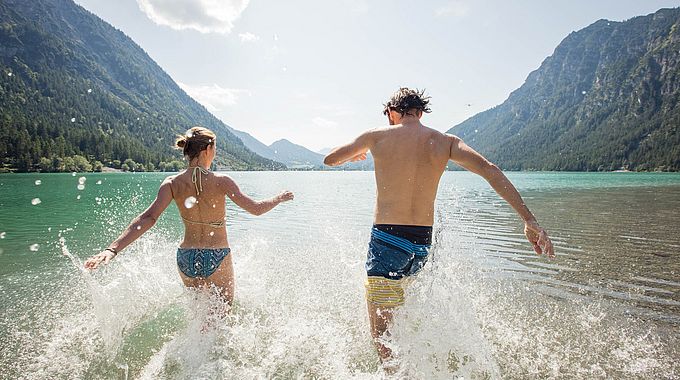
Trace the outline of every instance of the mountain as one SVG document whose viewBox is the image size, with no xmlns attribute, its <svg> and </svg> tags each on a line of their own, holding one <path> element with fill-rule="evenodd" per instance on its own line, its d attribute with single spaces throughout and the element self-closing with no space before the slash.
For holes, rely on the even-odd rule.
<svg viewBox="0 0 680 380">
<path fill-rule="evenodd" d="M 237 130 L 230 128 L 230 129 L 244 144 L 247 148 L 261 156 L 270 159 L 274 160 L 275 156 L 274 152 L 270 148 L 270 147 L 256 139 L 256 138 L 246 132 Z"/>
<path fill-rule="evenodd" d="M 310 168 L 323 166 L 323 162 L 324 156 L 318 153 L 312 151 L 302 146 L 293 143 L 285 139 L 281 139 L 271 144 L 269 148 L 273 153 L 276 161 L 283 162 L 290 168 Z"/>
<path fill-rule="evenodd" d="M 529 75 L 522 86 L 510 94 L 507 100 L 500 105 L 476 115 L 448 131 L 464 139 L 467 143 L 504 169 L 517 170 L 548 170 L 607 171 L 622 168 L 633 170 L 680 170 L 680 8 L 659 10 L 655 13 L 621 22 L 601 20 L 566 37 L 540 67 Z"/>
<path fill-rule="evenodd" d="M 234 134 L 239 137 L 248 148 L 261 156 L 275 161 L 284 163 L 288 168 L 295 169 L 314 169 L 322 168 L 324 155 L 310 150 L 302 146 L 293 143 L 288 140 L 284 139 L 275 142 L 268 146 L 258 140 L 246 132 L 231 129 Z"/>
<path fill-rule="evenodd" d="M 0 139 L 0 164 L 23 171 L 34 170 L 67 170 L 64 158 L 77 157 L 86 161 L 116 165 L 125 160 L 136 161 L 144 169 L 151 169 L 167 162 L 181 160 L 181 154 L 173 148 L 175 135 L 195 125 L 202 125 L 215 131 L 218 137 L 218 166 L 231 169 L 283 169 L 283 165 L 255 154 L 220 121 L 190 97 L 129 37 L 70 0 L 1 0 L 0 5 Z"/>
</svg>

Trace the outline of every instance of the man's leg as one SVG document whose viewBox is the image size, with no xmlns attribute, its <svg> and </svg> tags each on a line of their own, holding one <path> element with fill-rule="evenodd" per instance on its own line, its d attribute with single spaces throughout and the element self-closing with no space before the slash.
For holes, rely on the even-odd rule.
<svg viewBox="0 0 680 380">
<path fill-rule="evenodd" d="M 369 318 L 371 327 L 371 333 L 382 363 L 384 363 L 392 359 L 392 353 L 391 349 L 384 345 L 381 340 L 389 335 L 388 329 L 393 317 L 393 309 L 391 308 L 378 306 L 367 300 Z"/>
</svg>

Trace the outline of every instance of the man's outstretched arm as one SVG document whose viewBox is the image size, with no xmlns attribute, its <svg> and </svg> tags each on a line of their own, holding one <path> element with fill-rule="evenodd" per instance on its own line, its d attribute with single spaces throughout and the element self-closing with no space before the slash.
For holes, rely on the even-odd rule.
<svg viewBox="0 0 680 380">
<path fill-rule="evenodd" d="M 373 144 L 373 131 L 367 131 L 360 135 L 353 141 L 347 144 L 334 148 L 324 159 L 324 164 L 330 166 L 335 166 L 343 164 L 347 162 L 358 161 L 366 159 L 366 154 Z"/>
<path fill-rule="evenodd" d="M 531 242 L 536 253 L 541 254 L 545 254 L 550 257 L 554 257 L 554 251 L 552 243 L 544 229 L 539 226 L 534 216 L 524 202 L 519 193 L 510 181 L 500 169 L 477 152 L 468 146 L 459 137 L 448 135 L 451 142 L 450 155 L 450 159 L 467 170 L 479 175 L 483 177 L 501 197 L 509 203 L 525 222 L 525 232 L 527 239 Z"/>
</svg>

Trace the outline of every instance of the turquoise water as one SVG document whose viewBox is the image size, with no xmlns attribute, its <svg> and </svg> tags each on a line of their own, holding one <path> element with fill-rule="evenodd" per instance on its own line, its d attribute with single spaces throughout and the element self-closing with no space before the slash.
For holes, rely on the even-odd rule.
<svg viewBox="0 0 680 380">
<path fill-rule="evenodd" d="M 261 217 L 250 216 L 228 202 L 229 230 L 237 281 L 237 305 L 232 315 L 209 331 L 201 332 L 212 301 L 182 288 L 173 258 L 183 227 L 172 204 L 154 228 L 103 270 L 92 274 L 80 271 L 80 261 L 104 248 L 152 200 L 164 175 L 159 173 L 53 174 L 0 175 L 0 367 L 3 378 L 354 378 L 382 378 L 370 338 L 363 294 L 363 266 L 375 196 L 373 172 L 239 172 L 230 174 L 250 196 L 268 197 L 283 189 L 294 191 L 296 199 Z M 448 172 L 442 179 L 437 205 L 434 257 L 409 290 L 407 302 L 397 315 L 391 343 L 401 357 L 403 370 L 415 378 L 573 378 L 675 378 L 680 370 L 676 362 L 680 338 L 680 175 L 661 173 L 507 173 L 553 238 L 558 256 L 554 261 L 535 256 L 523 238 L 519 219 L 482 179 L 468 173 Z M 78 190 L 79 177 L 85 177 L 83 190 Z"/>
</svg>

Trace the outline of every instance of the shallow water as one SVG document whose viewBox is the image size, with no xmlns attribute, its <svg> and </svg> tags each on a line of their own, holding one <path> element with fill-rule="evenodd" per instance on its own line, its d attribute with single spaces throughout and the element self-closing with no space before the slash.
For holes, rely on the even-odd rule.
<svg viewBox="0 0 680 380">
<path fill-rule="evenodd" d="M 230 173 L 247 193 L 262 198 L 286 188 L 296 193 L 296 199 L 260 217 L 249 216 L 228 203 L 229 231 L 237 282 L 235 311 L 225 321 L 210 320 L 211 298 L 183 289 L 173 257 L 183 227 L 172 204 L 154 229 L 120 255 L 110 266 L 93 274 L 80 271 L 80 261 L 106 246 L 152 199 L 164 174 L 87 174 L 83 191 L 77 188 L 80 176 L 57 174 L 1 175 L 0 185 L 0 377 L 35 379 L 86 378 L 250 379 L 259 378 L 379 379 L 382 375 L 369 335 L 363 290 L 363 268 L 374 203 L 373 172 L 316 172 Z M 590 173 L 508 173 L 536 215 L 552 236 L 558 256 L 554 261 L 536 256 L 524 239 L 518 217 L 482 180 L 468 173 L 452 172 L 443 175 L 438 201 L 433 258 L 408 290 L 406 305 L 398 312 L 390 343 L 401 359 L 402 375 L 421 379 L 480 378 L 678 378 L 680 339 L 680 174 Z"/>
</svg>

